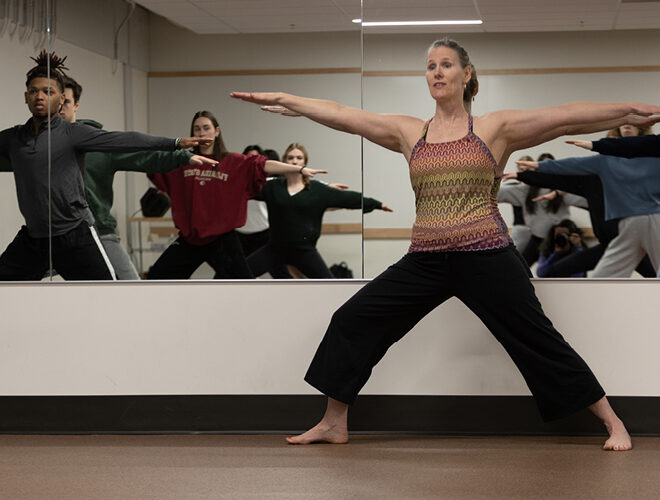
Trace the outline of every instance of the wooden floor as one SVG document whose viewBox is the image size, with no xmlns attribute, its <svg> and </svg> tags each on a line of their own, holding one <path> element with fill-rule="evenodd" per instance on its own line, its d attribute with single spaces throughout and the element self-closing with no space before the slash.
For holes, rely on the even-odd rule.
<svg viewBox="0 0 660 500">
<path fill-rule="evenodd" d="M 660 438 L 635 438 L 633 452 L 617 453 L 600 451 L 603 438 L 579 437 L 474 437 L 361 435 L 353 437 L 348 445 L 290 446 L 278 435 L 31 436 L 0 435 L 0 499 L 132 499 L 205 499 L 209 498 L 258 499 L 440 498 L 445 499 L 660 499 Z"/>
</svg>

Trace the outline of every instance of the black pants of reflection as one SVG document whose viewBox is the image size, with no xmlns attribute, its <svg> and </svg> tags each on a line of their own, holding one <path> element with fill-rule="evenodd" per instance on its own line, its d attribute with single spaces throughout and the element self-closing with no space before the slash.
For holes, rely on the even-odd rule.
<svg viewBox="0 0 660 500">
<path fill-rule="evenodd" d="M 53 266 L 65 280 L 115 280 L 114 271 L 96 234 L 94 228 L 83 222 L 63 235 L 52 236 L 51 242 Z M 49 245 L 48 238 L 34 238 L 29 235 L 27 227 L 23 226 L 14 239 L 0 257 L 0 281 L 11 281 L 42 280 L 49 270 Z"/>
<path fill-rule="evenodd" d="M 248 233 L 248 234 L 237 232 L 243 251 L 244 255 L 248 256 L 255 252 L 264 246 L 268 244 L 271 230 L 267 229 L 266 230 L 254 233 Z"/>
<path fill-rule="evenodd" d="M 274 279 L 291 279 L 292 277 L 287 268 L 287 264 L 294 266 L 308 278 L 313 279 L 323 279 L 334 278 L 322 257 L 316 249 L 280 248 L 269 244 L 259 250 L 248 257 L 248 265 L 257 277 L 268 271 Z"/>
<path fill-rule="evenodd" d="M 593 270 L 604 253 L 606 245 L 598 244 L 588 248 L 586 248 L 582 251 L 573 253 L 555 264 L 549 271 L 546 277 L 569 277 L 575 274 L 588 271 Z M 655 278 L 657 274 L 652 265 L 648 256 L 646 254 L 635 270 L 645 278 Z"/>
<path fill-rule="evenodd" d="M 506 350 L 522 374 L 536 402 L 544 421 L 560 418 L 592 404 L 604 397 L 604 392 L 588 366 L 555 329 L 544 313 L 531 284 L 526 263 L 512 246 L 505 249 L 479 252 L 410 253 L 365 286 L 334 313 L 332 320 L 305 376 L 306 381 L 328 396 L 348 404 L 353 403 L 375 366 L 391 346 L 400 339 L 429 312 L 454 295 L 477 315 Z"/>
<path fill-rule="evenodd" d="M 530 267 L 538 260 L 540 253 L 540 248 L 543 242 L 543 239 L 536 236 L 532 235 L 527 245 L 522 252 L 522 256 L 529 267 Z"/>
<path fill-rule="evenodd" d="M 180 236 L 168 247 L 149 270 L 146 279 L 189 279 L 194 272 L 203 262 L 207 262 L 215 271 L 214 279 L 252 279 L 253 275 L 248 266 L 235 230 L 222 235 L 210 243 L 203 245 L 193 245 L 187 242 Z"/>
</svg>

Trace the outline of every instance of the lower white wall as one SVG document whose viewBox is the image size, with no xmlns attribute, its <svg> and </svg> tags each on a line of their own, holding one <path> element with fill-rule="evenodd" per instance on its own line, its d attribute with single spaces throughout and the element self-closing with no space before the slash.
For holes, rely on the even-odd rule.
<svg viewBox="0 0 660 500">
<path fill-rule="evenodd" d="M 316 394 L 302 378 L 334 310 L 365 283 L 361 281 L 309 282 L 151 282 L 88 284 L 74 283 L 0 284 L 0 302 L 3 306 L 3 327 L 0 336 L 0 395 L 246 394 Z M 557 327 L 590 365 L 611 395 L 660 396 L 660 366 L 657 362 L 660 340 L 656 311 L 660 296 L 657 280 L 615 281 L 543 280 L 535 283 L 540 299 Z M 523 395 L 529 393 L 510 359 L 483 326 L 461 303 L 453 299 L 433 311 L 378 364 L 363 394 L 457 395 Z"/>
</svg>

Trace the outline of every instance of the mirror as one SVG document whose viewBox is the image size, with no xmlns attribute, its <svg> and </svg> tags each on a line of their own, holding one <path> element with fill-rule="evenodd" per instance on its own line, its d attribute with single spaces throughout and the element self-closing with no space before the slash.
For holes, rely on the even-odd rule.
<svg viewBox="0 0 660 500">
<path fill-rule="evenodd" d="M 656 103 L 660 100 L 660 75 L 655 67 L 648 65 L 651 43 L 656 43 L 660 37 L 659 30 L 631 31 L 644 26 L 644 7 L 625 5 L 625 16 L 620 16 L 613 10 L 607 9 L 601 14 L 612 24 L 606 25 L 594 19 L 574 20 L 574 14 L 555 6 L 538 6 L 549 14 L 543 28 L 536 26 L 540 17 L 515 10 L 504 2 L 455 2 L 450 6 L 420 1 L 407 2 L 405 8 L 373 0 L 364 0 L 364 21 L 417 21 L 483 19 L 484 25 L 464 26 L 364 26 L 363 69 L 364 106 L 368 111 L 412 115 L 426 120 L 432 117 L 435 109 L 424 78 L 426 51 L 433 41 L 446 35 L 455 39 L 465 47 L 478 71 L 479 91 L 472 105 L 473 115 L 479 115 L 502 109 L 531 109 L 574 101 L 633 101 Z M 394 214 L 365 218 L 365 278 L 374 277 L 402 256 L 408 249 L 411 228 L 415 218 L 415 204 L 406 162 L 402 155 L 388 151 L 364 141 L 364 194 L 376 193 L 395 209 Z M 589 247 L 597 245 L 588 211 L 571 205 L 554 212 L 554 207 L 548 207 L 550 222 L 535 230 L 542 242 L 557 223 L 569 216 L 583 232 Z M 515 152 L 508 161 L 505 172 L 516 172 L 515 160 L 526 154 L 537 159 L 543 153 L 552 153 L 557 159 L 586 156 L 594 154 L 564 143 L 565 136 L 544 144 Z M 512 204 L 502 202 L 498 206 L 508 226 L 512 228 L 514 220 Z M 577 137 L 596 140 L 607 135 L 605 131 Z M 533 273 L 537 276 L 538 256 L 531 258 Z M 522 184 L 513 189 L 529 191 L 529 186 Z M 557 251 L 553 241 L 548 254 Z M 649 277 L 655 272 L 651 267 L 646 269 Z M 502 186 L 501 191 L 511 190 L 512 186 Z M 516 192 L 515 201 L 519 204 L 520 194 Z"/>
<path fill-rule="evenodd" d="M 364 141 L 323 127 L 307 120 L 270 115 L 227 97 L 230 90 L 274 89 L 332 100 L 378 112 L 406 113 L 428 119 L 434 109 L 423 79 L 424 53 L 430 42 L 444 34 L 457 38 L 468 50 L 479 72 L 480 90 L 473 104 L 474 115 L 502 108 L 533 108 L 574 100 L 658 102 L 659 76 L 650 51 L 660 36 L 643 4 L 623 4 L 619 15 L 607 8 L 600 18 L 582 18 L 557 6 L 545 6 L 545 26 L 503 2 L 460 2 L 449 5 L 413 0 L 404 7 L 373 0 L 319 0 L 295 7 L 266 2 L 246 7 L 245 2 L 210 0 L 180 7 L 174 2 L 140 1 L 135 9 L 122 0 L 90 0 L 86 2 L 0 0 L 0 50 L 7 69 L 0 77 L 6 96 L 22 96 L 29 59 L 46 41 L 45 23 L 50 25 L 52 50 L 68 57 L 66 64 L 84 89 L 77 117 L 95 119 L 107 130 L 132 130 L 173 137 L 189 135 L 193 113 L 206 108 L 217 115 L 228 149 L 239 152 L 252 143 L 282 153 L 288 144 L 299 141 L 308 149 L 310 166 L 330 171 L 324 181 L 342 183 L 395 209 L 393 213 L 375 211 L 362 217 L 359 210 L 328 211 L 323 219 L 323 233 L 316 246 L 327 265 L 346 262 L 356 278 L 372 278 L 407 251 L 415 204 L 404 158 Z M 113 180 L 112 214 L 120 240 L 138 270 L 146 272 L 176 235 L 168 215 L 156 221 L 143 218 L 139 200 L 150 185 L 143 173 L 116 171 Z M 16 187 L 12 173 L 0 174 L 4 223 L 0 229 L 0 244 L 5 250 L 25 221 L 16 202 Z M 453 19 L 482 18 L 484 26 L 363 28 L 348 19 L 387 20 L 402 18 L 435 18 L 440 14 Z M 558 158 L 589 155 L 558 140 L 513 154 L 505 171 L 515 171 L 513 160 L 528 153 L 533 159 L 548 151 Z M 5 99 L 5 127 L 26 122 L 28 116 L 22 97 Z M 592 224 L 585 210 L 570 207 L 570 217 L 589 234 Z M 192 278 L 209 279 L 215 274 L 209 266 L 201 266 Z M 513 225 L 512 205 L 499 205 L 507 224 Z M 52 10 L 49 24 L 45 20 L 46 5 Z M 160 16 L 170 16 L 179 26 Z M 585 136 L 598 139 L 605 133 Z"/>
<path fill-rule="evenodd" d="M 246 8 L 244 3 L 208 2 L 204 6 L 186 5 L 183 12 L 176 6 L 144 0 L 136 7 L 122 0 L 91 0 L 85 3 L 53 0 L 57 22 L 57 36 L 53 33 L 52 50 L 67 57 L 68 73 L 84 87 L 76 119 L 92 119 L 108 130 L 133 130 L 171 137 L 189 136 L 193 113 L 206 108 L 218 116 L 224 139 L 230 150 L 240 152 L 249 144 L 258 144 L 282 154 L 287 145 L 296 141 L 308 148 L 310 167 L 330 171 L 323 181 L 348 185 L 361 200 L 361 140 L 300 120 L 270 116 L 249 105 L 231 100 L 227 93 L 237 89 L 281 89 L 305 95 L 325 97 L 360 106 L 360 27 L 349 20 L 360 15 L 359 0 L 348 0 L 298 7 L 261 4 Z M 116 221 L 116 230 L 137 268 L 145 272 L 174 236 L 172 221 L 166 218 L 155 221 L 141 217 L 139 200 L 149 185 L 144 173 L 117 171 L 112 182 L 113 199 L 110 214 Z M 361 216 L 359 210 L 335 210 L 324 215 L 323 233 L 316 247 L 328 265 L 345 262 L 357 278 L 361 276 Z M 20 56 L 14 49 L 20 45 L 15 37 L 5 37 L 0 40 L 18 74 L 23 74 L 32 49 L 26 46 Z M 15 191 L 11 185 L 12 220 L 19 226 L 23 218 L 15 207 Z M 212 278 L 214 272 L 206 265 L 193 278 Z M 16 107 L 14 122 L 25 122 L 23 105 Z M 11 82 L 16 94 L 24 92 L 21 79 Z M 17 229 L 11 228 L 2 243 L 6 246 Z M 189 29 L 171 23 L 158 14 L 169 16 Z M 29 3 L 20 1 L 17 13 Z M 172 6 L 173 12 L 162 11 Z"/>
</svg>

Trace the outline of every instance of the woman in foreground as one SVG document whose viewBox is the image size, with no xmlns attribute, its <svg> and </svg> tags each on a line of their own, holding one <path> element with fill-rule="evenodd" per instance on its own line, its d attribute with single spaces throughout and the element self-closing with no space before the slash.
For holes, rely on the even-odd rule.
<svg viewBox="0 0 660 500">
<path fill-rule="evenodd" d="M 660 107 L 633 103 L 573 103 L 527 111 L 505 110 L 473 118 L 464 108 L 464 98 L 470 99 L 476 89 L 467 52 L 453 40 L 445 39 L 434 42 L 427 53 L 426 78 L 430 93 L 436 103 L 434 116 L 427 122 L 411 116 L 377 114 L 327 101 L 304 98 L 282 93 L 232 93 L 235 98 L 276 108 L 266 109 L 284 114 L 304 116 L 331 128 L 363 136 L 374 143 L 403 154 L 408 161 L 417 210 L 410 249 L 403 258 L 365 286 L 335 313 L 304 379 L 329 397 L 325 415 L 313 429 L 287 440 L 294 445 L 316 442 L 345 443 L 348 439 L 347 420 L 348 408 L 368 379 L 373 367 L 389 348 L 435 307 L 454 295 L 465 303 L 487 326 L 515 362 L 535 398 L 544 421 L 560 418 L 587 407 L 604 422 L 610 436 L 603 448 L 610 450 L 631 450 L 632 443 L 623 423 L 615 414 L 591 370 L 552 325 L 543 312 L 530 281 L 528 267 L 515 250 L 496 203 L 501 176 L 510 154 L 518 149 L 531 147 L 569 132 L 582 133 L 608 129 L 629 122 L 655 122 L 658 118 L 644 118 L 660 112 Z"/>
</svg>

